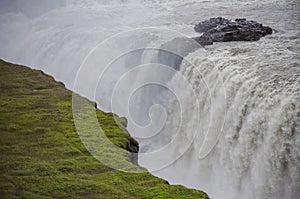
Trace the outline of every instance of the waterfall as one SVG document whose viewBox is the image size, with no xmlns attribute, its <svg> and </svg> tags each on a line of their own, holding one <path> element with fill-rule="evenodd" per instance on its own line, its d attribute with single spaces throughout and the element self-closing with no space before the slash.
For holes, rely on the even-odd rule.
<svg viewBox="0 0 300 199">
<path fill-rule="evenodd" d="M 98 107 L 105 111 L 111 111 L 128 118 L 128 132 L 138 140 L 140 145 L 139 164 L 154 174 L 163 178 L 174 184 L 179 184 L 203 190 L 215 199 L 270 199 L 300 199 L 300 116 L 299 17 L 299 0 L 276 1 L 266 0 L 243 1 L 237 0 L 230 1 L 182 0 L 163 1 L 159 0 L 131 0 L 55 1 L 51 2 L 31 0 L 32 4 L 3 0 L 0 4 L 0 43 L 4 46 L 0 50 L 0 55 L 2 59 L 42 70 L 54 76 L 56 80 L 61 81 L 70 89 L 97 102 Z M 216 16 L 231 18 L 244 17 L 251 20 L 256 20 L 273 28 L 275 33 L 256 42 L 240 42 L 216 43 L 212 46 L 200 48 L 182 34 L 194 36 L 193 25 L 200 21 Z"/>
<path fill-rule="evenodd" d="M 172 165 L 155 173 L 159 176 L 163 176 L 175 183 L 183 183 L 189 186 L 204 189 L 214 198 L 244 198 L 248 199 L 287 198 L 295 199 L 300 197 L 300 176 L 299 172 L 300 166 L 300 103 L 300 71 L 297 65 L 297 54 L 286 51 L 284 46 L 280 43 L 274 44 L 269 41 L 265 40 L 260 42 L 264 49 L 256 43 L 233 44 L 226 46 L 228 44 L 220 44 L 210 49 L 205 50 L 201 49 L 184 57 L 190 62 L 184 62 L 180 67 L 180 74 L 187 78 L 193 89 L 189 92 L 176 92 L 183 95 L 187 99 L 196 93 L 200 110 L 199 115 L 195 115 L 195 103 L 188 100 L 183 100 L 181 106 L 186 115 L 182 116 L 179 112 L 171 112 L 172 117 L 182 117 L 184 121 L 180 130 L 184 136 L 181 140 L 192 139 L 190 131 L 195 130 L 195 121 L 200 123 L 200 127 L 197 132 L 199 137 L 195 139 L 192 145 L 185 154 Z M 213 133 L 210 129 L 222 125 L 220 137 L 214 149 L 204 158 L 199 158 L 199 150 L 206 133 Z M 170 87 L 183 89 L 182 84 L 175 75 L 169 83 Z M 226 99 L 222 94 L 222 86 L 216 77 L 222 75 L 222 82 L 225 89 Z M 177 123 L 168 124 L 175 127 L 167 133 L 171 138 L 176 130 Z M 285 56 L 289 53 L 290 63 L 286 63 Z M 174 143 L 180 151 L 182 142 Z M 274 54 L 274 47 L 280 49 Z M 225 122 L 220 118 L 226 116 Z M 276 59 L 265 59 L 270 56 Z M 176 157 L 176 151 L 172 154 Z"/>
</svg>

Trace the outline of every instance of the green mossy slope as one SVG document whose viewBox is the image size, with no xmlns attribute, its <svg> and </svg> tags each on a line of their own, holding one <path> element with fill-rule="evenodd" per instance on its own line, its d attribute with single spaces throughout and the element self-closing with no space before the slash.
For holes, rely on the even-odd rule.
<svg viewBox="0 0 300 199">
<path fill-rule="evenodd" d="M 72 93 L 64 88 L 62 84 L 57 82 L 51 77 L 44 74 L 40 71 L 17 65 L 7 63 L 0 60 L 0 131 L 1 135 L 0 142 L 1 153 L 0 158 L 0 198 L 119 198 L 208 198 L 206 194 L 200 191 L 186 188 L 182 186 L 169 185 L 167 182 L 148 173 L 128 173 L 114 170 L 102 164 L 88 153 L 78 137 L 73 120 L 71 103 Z M 137 144 L 127 133 L 118 127 L 111 113 L 97 111 L 97 115 L 108 138 L 116 145 L 128 150 Z M 128 157 L 124 157 L 127 162 Z"/>
</svg>

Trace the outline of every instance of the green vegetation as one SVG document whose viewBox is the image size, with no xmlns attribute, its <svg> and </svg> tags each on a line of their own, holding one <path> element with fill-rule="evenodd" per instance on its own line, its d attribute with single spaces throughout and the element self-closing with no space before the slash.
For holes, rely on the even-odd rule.
<svg viewBox="0 0 300 199">
<path fill-rule="evenodd" d="M 62 84 L 57 82 L 51 77 L 44 74 L 40 71 L 0 61 L 0 130 L 1 134 L 0 143 L 1 152 L 0 163 L 0 198 L 123 198 L 208 198 L 206 194 L 200 191 L 191 189 L 176 185 L 170 185 L 165 181 L 153 176 L 149 173 L 128 173 L 114 170 L 102 164 L 89 153 L 81 142 L 74 125 L 71 105 L 72 93 L 64 88 Z M 137 144 L 123 128 L 119 128 L 117 123 L 127 126 L 124 118 L 118 118 L 116 123 L 112 113 L 105 113 L 99 110 L 96 114 L 107 136 L 114 144 L 125 149 L 133 151 L 137 148 Z M 129 161 L 125 154 L 124 161 Z"/>
</svg>

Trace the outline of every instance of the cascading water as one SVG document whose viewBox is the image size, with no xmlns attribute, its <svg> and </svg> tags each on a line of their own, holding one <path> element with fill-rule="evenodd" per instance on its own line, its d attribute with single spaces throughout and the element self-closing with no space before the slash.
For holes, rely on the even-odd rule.
<svg viewBox="0 0 300 199">
<path fill-rule="evenodd" d="M 299 110 L 300 90 L 300 69 L 297 64 L 298 54 L 288 51 L 282 43 L 273 44 L 268 40 L 263 40 L 258 43 L 246 43 L 218 44 L 206 50 L 201 49 L 185 58 L 194 64 L 183 64 L 180 70 L 193 86 L 200 98 L 200 110 L 204 115 L 194 115 L 194 106 L 190 101 L 184 100 L 185 111 L 189 113 L 188 120 L 183 122 L 185 132 L 190 130 L 195 117 L 200 117 L 202 128 L 198 132 L 204 134 L 206 128 L 214 128 L 220 120 L 212 120 L 213 127 L 208 127 L 209 122 L 214 114 L 224 115 L 223 109 L 219 109 L 215 112 L 209 112 L 209 106 L 218 106 L 218 93 L 222 92 L 222 86 L 217 86 L 215 77 L 217 74 L 213 67 L 217 67 L 223 77 L 223 81 L 226 91 L 226 118 L 220 139 L 213 151 L 205 159 L 199 159 L 199 150 L 203 136 L 198 140 L 196 139 L 187 155 L 166 169 L 155 173 L 160 176 L 168 177 L 174 183 L 183 182 L 192 187 L 203 188 L 214 197 L 219 198 L 299 198 L 300 140 L 300 114 Z M 169 86 L 180 88 L 181 82 L 174 77 Z M 183 171 L 176 179 L 171 176 L 178 171 Z M 289 54 L 290 63 L 286 64 L 286 55 Z M 201 80 L 205 81 L 210 89 L 206 89 Z M 170 114 L 175 117 L 180 114 L 174 112 Z M 272 56 L 277 59 L 265 59 Z M 274 48 L 279 50 L 274 52 Z M 188 168 L 188 172 L 183 168 Z M 180 143 L 177 143 L 179 149 Z M 263 44 L 264 48 L 260 49 Z"/>
<path fill-rule="evenodd" d="M 211 197 L 229 199 L 242 198 L 249 199 L 282 198 L 295 199 L 300 197 L 300 111 L 299 23 L 299 0 L 274 1 L 268 0 L 239 1 L 235 0 L 230 2 L 221 0 L 207 1 L 198 0 L 150 1 L 63 1 L 46 4 L 32 8 L 28 6 L 19 6 L 15 9 L 14 1 L 2 0 L 0 8 L 0 41 L 3 47 L 0 51 L 1 58 L 41 69 L 63 82 L 72 89 L 80 65 L 88 54 L 96 45 L 117 33 L 147 26 L 172 29 L 194 37 L 193 24 L 211 17 L 220 16 L 231 18 L 242 17 L 255 20 L 274 28 L 275 33 L 257 42 L 244 42 L 216 43 L 212 46 L 197 49 L 191 46 L 177 43 L 173 36 L 163 35 L 163 40 L 154 34 L 142 34 L 115 40 L 103 49 L 110 51 L 107 55 L 115 55 L 127 48 L 136 50 L 118 58 L 102 55 L 101 62 L 83 72 L 81 87 L 75 91 L 96 101 L 100 108 L 128 117 L 128 128 L 131 134 L 139 140 L 141 151 L 139 163 L 157 175 L 173 183 L 205 190 Z M 108 63 L 110 64 L 103 77 L 99 80 L 99 74 L 94 71 Z M 140 83 L 148 80 L 150 83 L 130 94 L 125 88 L 138 87 Z M 145 155 L 167 145 L 171 141 L 170 148 L 155 154 L 154 158 Z M 112 100 L 114 86 L 120 87 L 115 94 L 116 101 Z M 137 66 L 145 66 L 142 71 L 132 70 Z M 153 78 L 162 85 L 150 84 Z M 89 87 L 96 83 L 96 92 Z M 127 100 L 129 93 L 131 98 L 127 107 Z M 149 49 L 139 49 L 144 45 Z M 131 75 L 122 76 L 127 73 Z"/>
</svg>

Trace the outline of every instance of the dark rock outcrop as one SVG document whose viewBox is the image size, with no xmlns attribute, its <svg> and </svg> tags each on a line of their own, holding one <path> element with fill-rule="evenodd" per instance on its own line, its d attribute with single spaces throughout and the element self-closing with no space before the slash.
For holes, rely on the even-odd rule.
<svg viewBox="0 0 300 199">
<path fill-rule="evenodd" d="M 199 23 L 199 24 L 195 25 L 194 29 L 196 32 L 203 33 L 203 35 L 199 37 L 193 38 L 202 45 L 210 45 L 214 42 L 242 41 L 256 41 L 265 36 L 272 33 L 272 28 L 263 25 L 255 21 L 249 21 L 243 18 L 239 18 L 234 20 L 219 17 L 215 18 L 212 18 L 208 20 Z"/>
<path fill-rule="evenodd" d="M 207 45 L 211 45 L 213 44 L 213 40 L 210 36 L 202 35 L 203 36 L 192 38 L 195 40 L 200 44 L 203 46 Z"/>
</svg>

